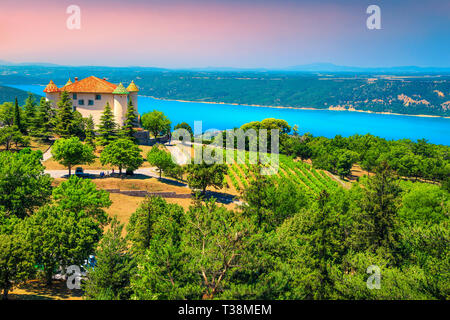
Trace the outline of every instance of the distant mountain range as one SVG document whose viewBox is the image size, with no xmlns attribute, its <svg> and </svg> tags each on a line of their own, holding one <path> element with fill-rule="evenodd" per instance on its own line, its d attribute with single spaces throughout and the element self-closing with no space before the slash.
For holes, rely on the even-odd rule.
<svg viewBox="0 0 450 320">
<path fill-rule="evenodd" d="M 412 73 L 435 72 L 450 72 L 450 68 L 440 67 L 429 67 L 407 66 L 385 67 L 365 67 L 343 66 L 333 64 L 329 63 L 316 63 L 314 64 L 310 64 L 294 66 L 283 69 L 283 70 L 288 71 L 298 71 L 321 72 L 374 72 L 378 73 L 382 72 L 397 73 L 401 72 Z"/>
<path fill-rule="evenodd" d="M 430 67 L 408 66 L 382 67 L 366 67 L 344 66 L 328 63 L 315 63 L 311 64 L 298 65 L 282 68 L 244 68 L 222 67 L 185 68 L 174 68 L 174 69 L 154 67 L 130 66 L 119 68 L 127 68 L 158 71 L 169 70 L 196 71 L 232 72 L 244 72 L 248 71 L 259 72 L 287 71 L 296 72 L 324 72 L 345 73 L 349 72 L 356 73 L 450 73 L 450 67 Z M 0 66 L 28 66 L 51 67 L 96 68 L 116 68 L 118 67 L 104 66 L 74 66 L 60 65 L 51 63 L 33 62 L 15 63 L 3 60 L 0 60 Z"/>
</svg>

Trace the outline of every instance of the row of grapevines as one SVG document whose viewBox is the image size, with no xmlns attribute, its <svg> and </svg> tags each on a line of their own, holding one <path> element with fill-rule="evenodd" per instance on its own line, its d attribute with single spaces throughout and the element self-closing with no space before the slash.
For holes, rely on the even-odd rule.
<svg viewBox="0 0 450 320">
<path fill-rule="evenodd" d="M 229 170 L 229 173 L 228 174 L 231 180 L 233 185 L 237 191 L 240 191 L 241 188 L 240 187 L 236 177 L 233 171 L 235 170 Z M 232 166 L 231 167 L 232 169 Z"/>
<path fill-rule="evenodd" d="M 244 187 L 245 188 L 249 187 L 248 186 L 248 184 L 245 178 L 238 168 L 236 164 L 233 164 L 231 167 L 232 169 L 237 175 L 240 181 Z"/>
<path fill-rule="evenodd" d="M 287 173 L 289 174 L 290 172 L 290 176 L 291 177 L 287 178 L 293 181 L 299 186 L 306 191 L 309 195 L 313 196 L 316 194 L 316 190 L 312 189 L 308 181 L 304 175 L 300 172 L 298 170 L 293 162 L 288 161 L 284 161 L 280 163 L 280 167 Z"/>
</svg>

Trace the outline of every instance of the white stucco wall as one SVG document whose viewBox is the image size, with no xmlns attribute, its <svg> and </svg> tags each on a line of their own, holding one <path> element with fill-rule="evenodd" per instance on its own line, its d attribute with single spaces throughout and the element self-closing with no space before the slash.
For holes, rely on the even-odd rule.
<svg viewBox="0 0 450 320">
<path fill-rule="evenodd" d="M 77 93 L 77 99 L 73 99 L 73 93 L 70 93 L 69 95 L 73 102 L 73 106 L 75 107 L 78 112 L 80 112 L 83 117 L 89 117 L 89 115 L 92 115 L 95 125 L 97 126 L 99 125 L 101 116 L 107 103 L 109 103 L 110 107 L 114 112 L 114 99 L 112 94 L 99 94 L 102 98 L 99 100 L 95 100 L 96 94 L 90 93 Z M 93 100 L 94 104 L 90 106 L 88 104 L 89 100 Z M 84 100 L 84 105 L 80 105 L 80 100 Z"/>
<path fill-rule="evenodd" d="M 128 99 L 128 95 L 116 95 L 105 93 L 100 94 L 102 99 L 98 100 L 95 100 L 96 93 L 77 93 L 77 98 L 73 100 L 73 93 L 69 93 L 69 97 L 72 99 L 73 105 L 80 114 L 84 117 L 88 117 L 92 115 L 95 125 L 99 125 L 101 116 L 107 103 L 109 103 L 112 111 L 114 114 L 116 123 L 122 126 L 124 121 L 127 109 Z M 60 98 L 60 93 L 46 93 L 47 100 L 52 101 L 52 105 L 55 109 Z M 137 94 L 133 92 L 130 96 L 137 115 Z M 88 104 L 89 100 L 93 100 L 94 104 L 90 106 Z M 84 100 L 84 105 L 80 105 L 79 100 Z"/>
<path fill-rule="evenodd" d="M 114 111 L 115 121 L 119 126 L 123 125 L 126 113 L 128 100 L 128 96 L 126 95 L 114 95 Z"/>
</svg>

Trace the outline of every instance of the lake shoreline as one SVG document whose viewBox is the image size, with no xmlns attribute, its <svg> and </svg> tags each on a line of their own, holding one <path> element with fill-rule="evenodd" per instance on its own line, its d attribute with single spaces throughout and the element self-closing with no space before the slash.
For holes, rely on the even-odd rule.
<svg viewBox="0 0 450 320">
<path fill-rule="evenodd" d="M 386 112 L 378 112 L 362 110 L 353 109 L 327 108 L 325 109 L 309 107 L 293 107 L 277 106 L 255 105 L 244 104 L 232 103 L 216 102 L 204 101 L 198 101 L 182 100 L 174 99 L 158 98 L 153 96 L 143 95 L 139 95 L 139 96 L 152 98 L 158 100 L 167 101 L 171 101 L 189 103 L 197 103 L 210 104 L 225 105 L 242 106 L 255 107 L 266 108 L 283 109 L 304 110 L 327 111 L 343 111 L 364 113 L 371 114 L 380 114 L 387 115 L 406 116 L 418 117 L 433 118 L 439 118 L 450 119 L 450 116 L 426 115 L 421 114 L 417 115 Z M 37 84 L 36 85 L 45 87 L 45 85 Z M 1 84 L 4 86 L 8 86 L 8 84 Z M 9 85 L 14 88 L 14 85 Z"/>
<path fill-rule="evenodd" d="M 324 109 L 308 107 L 292 107 L 276 106 L 254 105 L 243 104 L 233 103 L 215 102 L 205 101 L 194 101 L 173 99 L 159 98 L 153 96 L 141 95 L 139 96 L 143 97 L 147 97 L 152 98 L 156 100 L 166 101 L 170 101 L 188 103 L 199 103 L 208 104 L 225 105 L 240 106 L 253 107 L 266 108 L 283 109 L 304 110 L 327 111 L 336 111 L 343 112 L 341 111 L 354 112 L 364 113 L 371 114 L 380 114 L 387 115 L 406 116 L 419 117 L 434 118 L 439 118 L 450 119 L 450 116 L 426 115 L 419 115 L 405 114 L 385 112 L 378 112 L 361 110 L 353 109 L 345 109 L 331 108 L 333 109 L 328 108 Z"/>
</svg>

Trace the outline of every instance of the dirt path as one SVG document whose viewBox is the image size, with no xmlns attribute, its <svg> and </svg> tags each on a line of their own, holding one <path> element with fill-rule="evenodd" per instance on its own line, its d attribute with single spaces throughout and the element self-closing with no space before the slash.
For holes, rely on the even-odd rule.
<svg viewBox="0 0 450 320">
<path fill-rule="evenodd" d="M 191 145 L 189 144 L 184 144 L 180 142 L 177 142 L 173 141 L 172 144 L 166 144 L 165 146 L 169 151 L 172 155 L 173 160 L 178 164 L 181 165 L 187 164 L 189 161 L 189 155 L 191 151 Z"/>
<path fill-rule="evenodd" d="M 43 158 L 42 162 L 46 161 L 52 157 L 51 151 L 51 147 L 50 146 L 44 154 L 43 153 Z"/>
</svg>

